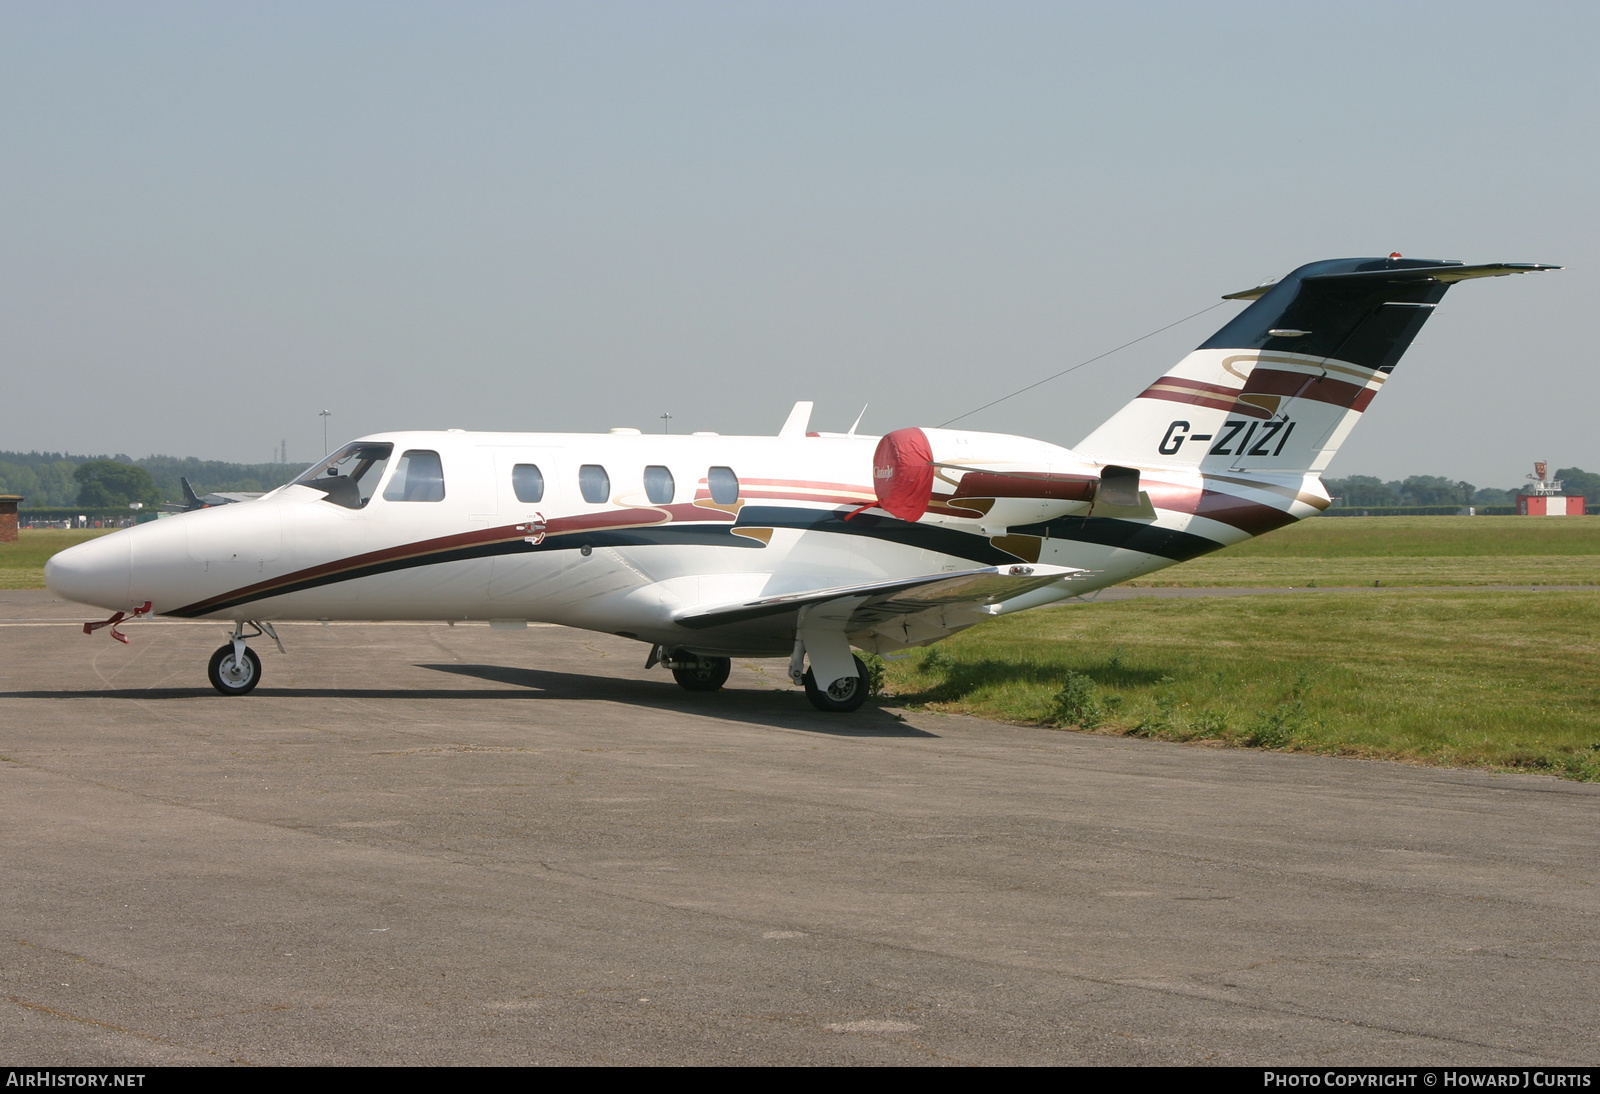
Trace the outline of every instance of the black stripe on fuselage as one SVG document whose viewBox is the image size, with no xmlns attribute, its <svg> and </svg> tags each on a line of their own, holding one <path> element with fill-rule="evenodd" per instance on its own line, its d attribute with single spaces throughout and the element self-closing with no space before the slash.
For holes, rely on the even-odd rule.
<svg viewBox="0 0 1600 1094">
<path fill-rule="evenodd" d="M 626 529 L 592 530 L 549 536 L 536 545 L 522 540 L 503 541 L 391 559 L 329 574 L 323 574 L 296 581 L 291 578 L 281 585 L 221 600 L 210 600 L 163 613 L 168 616 L 197 617 L 224 611 L 244 604 L 380 574 L 450 562 L 474 560 L 509 555 L 600 547 L 636 547 L 650 545 L 693 545 L 761 549 L 764 544 L 732 534 L 730 525 L 693 525 L 680 527 L 662 526 Z"/>
<path fill-rule="evenodd" d="M 887 516 L 859 513 L 846 520 L 847 511 L 747 505 L 739 512 L 739 526 L 782 528 L 857 536 L 920 548 L 989 565 L 1007 564 L 1018 561 L 1018 557 L 993 546 L 986 537 L 939 526 L 914 523 Z"/>
<path fill-rule="evenodd" d="M 763 543 L 734 533 L 730 525 L 657 525 L 632 528 L 582 531 L 549 536 L 536 545 L 522 540 L 502 541 L 390 559 L 351 569 L 295 580 L 291 574 L 282 585 L 233 597 L 210 599 L 162 613 L 174 617 L 197 617 L 217 614 L 249 603 L 385 573 L 440 564 L 510 555 L 580 549 L 584 547 L 711 546 L 761 550 Z M 993 546 L 988 537 L 939 526 L 907 522 L 892 517 L 861 513 L 845 521 L 845 511 L 769 506 L 745 506 L 740 512 L 737 527 L 781 528 L 856 536 L 902 544 L 988 565 L 1010 564 L 1020 557 Z M 1221 543 L 1188 533 L 1114 518 L 1064 517 L 1047 522 L 1010 528 L 1009 533 L 1096 544 L 1145 553 L 1181 562 L 1220 549 Z"/>
<path fill-rule="evenodd" d="M 1066 516 L 1026 526 L 1015 526 L 1009 529 L 1011 534 L 1037 536 L 1049 539 L 1090 543 L 1162 557 L 1177 562 L 1187 561 L 1219 549 L 1226 544 L 1184 531 L 1115 518 Z"/>
<path fill-rule="evenodd" d="M 1020 558 L 993 545 L 987 537 L 937 525 L 907 522 L 888 516 L 859 514 L 846 521 L 843 511 L 747 506 L 740 511 L 740 526 L 778 527 L 860 536 L 900 543 L 990 565 L 1010 564 Z M 1010 527 L 1007 534 L 1036 536 L 1109 546 L 1153 555 L 1181 562 L 1218 550 L 1225 544 L 1187 532 L 1122 519 L 1091 517 L 1060 517 L 1047 522 Z"/>
</svg>

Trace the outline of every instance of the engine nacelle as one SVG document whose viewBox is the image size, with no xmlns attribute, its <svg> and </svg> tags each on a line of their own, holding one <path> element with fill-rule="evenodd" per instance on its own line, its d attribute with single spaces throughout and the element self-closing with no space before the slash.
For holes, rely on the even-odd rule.
<svg viewBox="0 0 1600 1094">
<path fill-rule="evenodd" d="M 1029 524 L 1068 514 L 1089 512 L 1094 505 L 1125 507 L 1140 505 L 1138 470 L 1086 461 L 1070 450 L 1040 441 L 1009 435 L 911 427 L 893 431 L 880 439 L 874 458 L 873 481 L 879 507 L 902 520 L 973 521 L 986 528 Z"/>
</svg>

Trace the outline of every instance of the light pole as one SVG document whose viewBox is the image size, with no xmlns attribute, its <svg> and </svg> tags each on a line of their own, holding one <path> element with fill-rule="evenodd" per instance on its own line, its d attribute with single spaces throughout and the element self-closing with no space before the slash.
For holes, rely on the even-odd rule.
<svg viewBox="0 0 1600 1094">
<path fill-rule="evenodd" d="M 324 454 L 325 456 L 329 453 L 328 440 L 328 419 L 331 415 L 330 410 L 324 409 L 318 414 L 323 420 L 324 442 Z"/>
<path fill-rule="evenodd" d="M 670 433 L 670 420 L 673 416 L 669 413 L 664 413 L 660 416 L 664 423 L 663 430 L 664 434 Z"/>
</svg>

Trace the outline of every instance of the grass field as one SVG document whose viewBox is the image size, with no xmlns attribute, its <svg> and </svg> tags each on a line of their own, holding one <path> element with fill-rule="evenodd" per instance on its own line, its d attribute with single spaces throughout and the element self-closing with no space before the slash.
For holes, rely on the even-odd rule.
<svg viewBox="0 0 1600 1094">
<path fill-rule="evenodd" d="M 1226 549 L 1219 554 L 1240 557 L 1451 557 L 1485 555 L 1600 556 L 1600 517 L 1495 517 L 1353 517 L 1310 519 Z"/>
<path fill-rule="evenodd" d="M 887 667 L 887 689 L 900 703 L 1020 722 L 1066 725 L 1160 738 L 1537 771 L 1600 781 L 1600 591 L 1405 590 L 1387 594 L 1340 592 L 1187 600 L 1142 600 L 1076 605 L 1003 617 Z"/>
<path fill-rule="evenodd" d="M 108 534 L 107 530 L 44 530 L 22 529 L 19 534 L 19 542 L 12 544 L 0 544 L 0 589 L 44 589 L 43 570 L 45 561 L 52 555 L 68 547 L 100 535 Z"/>
<path fill-rule="evenodd" d="M 1394 586 L 1600 584 L 1600 516 L 1551 518 L 1503 517 L 1365 517 L 1311 519 L 1129 583 L 1144 586 L 1223 587 L 1266 586 L 1371 586 L 1375 581 Z"/>
</svg>

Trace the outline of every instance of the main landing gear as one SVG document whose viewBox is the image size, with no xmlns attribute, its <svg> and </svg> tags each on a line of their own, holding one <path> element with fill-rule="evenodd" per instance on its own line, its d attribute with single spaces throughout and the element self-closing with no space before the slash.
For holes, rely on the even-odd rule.
<svg viewBox="0 0 1600 1094">
<path fill-rule="evenodd" d="M 852 656 L 857 675 L 836 680 L 828 687 L 823 689 L 816 684 L 813 671 L 809 669 L 804 673 L 802 680 L 807 697 L 814 707 L 820 711 L 834 713 L 848 713 L 856 710 L 864 704 L 870 690 L 868 670 L 859 657 Z"/>
<path fill-rule="evenodd" d="M 677 683 L 686 690 L 694 692 L 713 692 L 721 689 L 729 677 L 731 669 L 731 658 L 697 655 L 681 649 L 665 650 L 660 646 L 655 646 L 645 668 L 661 663 L 671 671 Z"/>
<path fill-rule="evenodd" d="M 721 689 L 729 677 L 731 666 L 730 658 L 694 654 L 681 648 L 671 649 L 658 645 L 653 648 L 645 667 L 650 668 L 660 663 L 670 670 L 680 687 L 693 692 L 713 692 Z M 869 672 L 860 658 L 852 656 L 856 675 L 838 679 L 825 689 L 817 685 L 813 670 L 808 669 L 796 681 L 802 683 L 808 699 L 817 710 L 830 713 L 847 713 L 857 710 L 863 705 L 871 690 Z"/>
<path fill-rule="evenodd" d="M 252 621 L 236 621 L 231 640 L 212 654 L 208 666 L 208 676 L 213 687 L 221 694 L 232 696 L 247 694 L 257 686 L 261 677 L 261 665 L 259 656 L 247 646 L 248 638 L 266 635 L 276 643 L 280 652 L 284 652 L 284 647 L 271 623 Z M 247 625 L 255 629 L 247 636 L 244 630 Z"/>
</svg>

